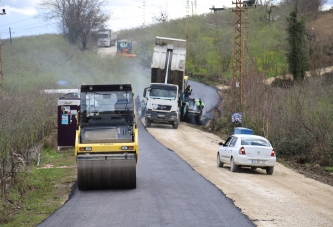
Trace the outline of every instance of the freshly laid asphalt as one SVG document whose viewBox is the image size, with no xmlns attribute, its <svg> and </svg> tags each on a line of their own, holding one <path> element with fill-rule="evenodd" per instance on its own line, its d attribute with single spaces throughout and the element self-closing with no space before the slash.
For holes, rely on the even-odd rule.
<svg viewBox="0 0 333 227">
<path fill-rule="evenodd" d="M 139 142 L 140 154 L 137 165 L 137 188 L 129 190 L 114 190 L 80 191 L 75 187 L 70 198 L 62 207 L 41 223 L 40 227 L 60 227 L 113 226 L 121 227 L 132 226 L 152 227 L 163 226 L 197 226 L 240 227 L 255 226 L 238 208 L 234 206 L 233 201 L 227 198 L 222 191 L 195 171 L 176 154 L 157 141 L 148 133 L 143 125 L 139 121 Z M 195 88 L 194 93 L 204 100 L 206 109 L 212 108 L 219 99 L 211 88 L 201 87 L 199 83 L 191 82 Z M 203 90 L 209 90 L 211 95 Z M 228 184 L 227 178 L 224 183 Z M 176 130 L 171 128 L 166 130 Z"/>
<path fill-rule="evenodd" d="M 60 226 L 64 227 L 87 226 L 201 226 L 220 226 L 236 227 L 255 226 L 219 189 L 196 172 L 174 152 L 166 148 L 151 136 L 140 122 L 139 125 L 139 140 L 140 154 L 137 166 L 137 188 L 130 190 L 80 191 L 75 188 L 70 199 L 58 210 L 38 226 Z M 165 130 L 175 130 L 171 128 Z"/>
</svg>

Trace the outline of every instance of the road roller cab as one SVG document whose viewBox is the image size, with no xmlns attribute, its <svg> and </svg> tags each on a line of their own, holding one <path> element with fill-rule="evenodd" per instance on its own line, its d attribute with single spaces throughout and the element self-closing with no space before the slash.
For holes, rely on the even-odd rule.
<svg viewBox="0 0 333 227">
<path fill-rule="evenodd" d="M 77 176 L 79 190 L 100 189 L 136 188 L 136 165 L 139 153 L 138 146 L 138 136 L 137 119 L 134 114 L 133 95 L 131 84 L 119 84 L 115 85 L 81 85 L 81 104 L 77 119 L 78 121 L 76 134 L 75 151 L 78 171 Z"/>
</svg>

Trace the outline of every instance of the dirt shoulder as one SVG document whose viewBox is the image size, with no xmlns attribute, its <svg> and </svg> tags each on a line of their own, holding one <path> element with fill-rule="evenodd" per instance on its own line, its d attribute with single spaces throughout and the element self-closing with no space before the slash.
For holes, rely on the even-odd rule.
<svg viewBox="0 0 333 227">
<path fill-rule="evenodd" d="M 223 191 L 242 211 L 246 215 L 258 226 L 333 226 L 333 187 L 307 177 L 292 170 L 278 163 L 275 168 L 274 175 L 267 175 L 265 171 L 260 169 L 254 170 L 247 168 L 242 168 L 240 173 L 230 173 L 228 164 L 222 168 L 218 168 L 216 162 L 216 158 L 218 147 L 218 142 L 223 140 L 216 135 L 193 128 L 182 122 L 177 130 L 172 129 L 169 125 L 152 125 L 152 127 L 147 129 L 153 136 L 165 146 L 174 151 L 196 171 Z"/>
</svg>

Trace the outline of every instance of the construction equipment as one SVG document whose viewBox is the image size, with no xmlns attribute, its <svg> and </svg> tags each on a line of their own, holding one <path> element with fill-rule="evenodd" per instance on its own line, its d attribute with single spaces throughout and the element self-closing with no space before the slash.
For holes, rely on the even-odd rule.
<svg viewBox="0 0 333 227">
<path fill-rule="evenodd" d="M 132 42 L 131 42 L 127 40 L 121 40 L 117 41 L 117 50 L 116 54 L 119 55 L 127 57 L 136 57 L 137 55 L 132 53 Z"/>
<path fill-rule="evenodd" d="M 81 103 L 80 110 L 77 115 L 77 126 L 75 146 L 75 154 L 77 162 L 77 178 L 79 190 L 102 189 L 129 188 L 136 188 L 136 165 L 139 153 L 137 119 L 134 113 L 133 94 L 131 84 L 119 84 L 117 85 L 82 85 L 80 95 Z"/>
<path fill-rule="evenodd" d="M 147 99 L 146 106 L 145 123 L 146 127 L 150 127 L 152 123 L 158 123 L 171 124 L 175 130 L 177 129 L 180 121 L 181 96 L 184 91 L 184 83 L 186 52 L 186 40 L 161 37 L 156 37 L 151 68 L 151 82 L 150 86 L 144 89 L 143 97 Z"/>
<path fill-rule="evenodd" d="M 183 107 L 183 120 L 185 121 L 189 121 L 198 124 L 200 123 L 200 121 L 202 114 L 202 108 L 199 106 L 198 105 L 194 98 L 187 97 L 183 99 L 184 104 Z"/>
<path fill-rule="evenodd" d="M 110 47 L 115 45 L 117 38 L 117 33 L 113 32 L 112 34 L 111 29 L 107 29 L 105 30 L 100 30 L 96 33 L 98 33 L 97 40 L 97 46 L 100 47 Z"/>
</svg>

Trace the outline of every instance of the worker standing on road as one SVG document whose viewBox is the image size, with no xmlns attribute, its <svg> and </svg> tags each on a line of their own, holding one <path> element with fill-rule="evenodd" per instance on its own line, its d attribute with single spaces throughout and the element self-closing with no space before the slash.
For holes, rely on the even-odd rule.
<svg viewBox="0 0 333 227">
<path fill-rule="evenodd" d="M 191 85 L 188 85 L 185 90 L 185 97 L 189 97 L 192 93 L 192 90 Z"/>
<path fill-rule="evenodd" d="M 198 108 L 200 108 L 201 111 L 204 107 L 204 104 L 201 98 L 197 99 L 195 101 Z"/>
<path fill-rule="evenodd" d="M 141 105 L 141 101 L 139 96 L 138 94 L 135 100 L 135 103 L 136 113 L 138 113 L 138 111 Z"/>
</svg>

